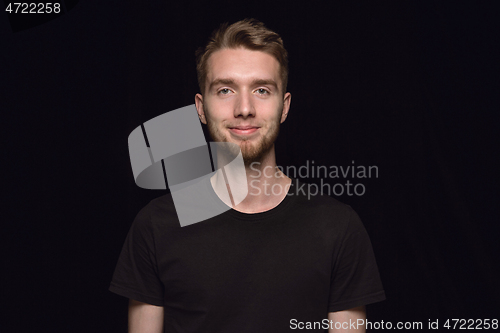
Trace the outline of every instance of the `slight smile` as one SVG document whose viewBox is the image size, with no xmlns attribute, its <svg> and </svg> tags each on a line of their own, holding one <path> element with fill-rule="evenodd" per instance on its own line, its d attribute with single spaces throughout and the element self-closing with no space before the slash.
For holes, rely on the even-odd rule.
<svg viewBox="0 0 500 333">
<path fill-rule="evenodd" d="M 249 135 L 255 133 L 259 128 L 260 127 L 244 126 L 239 126 L 237 127 L 232 127 L 228 129 L 234 134 L 239 135 Z"/>
</svg>

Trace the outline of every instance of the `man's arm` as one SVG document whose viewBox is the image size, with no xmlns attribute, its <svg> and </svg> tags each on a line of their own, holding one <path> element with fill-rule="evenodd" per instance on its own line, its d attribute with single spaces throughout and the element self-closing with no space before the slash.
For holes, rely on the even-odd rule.
<svg viewBox="0 0 500 333">
<path fill-rule="evenodd" d="M 131 299 L 129 301 L 128 326 L 129 326 L 128 331 L 130 333 L 163 333 L 164 307 L 148 304 Z"/>
<path fill-rule="evenodd" d="M 336 333 L 342 332 L 343 333 L 354 332 L 358 332 L 362 333 L 366 332 L 365 324 L 366 320 L 366 315 L 365 306 L 360 306 L 352 309 L 341 311 L 328 313 L 328 318 L 330 322 L 329 333 L 335 332 Z M 357 325 L 359 319 L 360 324 L 363 319 L 363 325 Z M 351 325 L 352 323 L 356 323 L 356 325 Z M 339 323 L 336 325 L 334 324 Z"/>
</svg>

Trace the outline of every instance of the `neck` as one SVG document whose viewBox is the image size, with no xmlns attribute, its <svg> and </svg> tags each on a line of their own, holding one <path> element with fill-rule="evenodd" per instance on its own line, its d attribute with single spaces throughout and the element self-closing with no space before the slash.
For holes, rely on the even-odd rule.
<svg viewBox="0 0 500 333">
<path fill-rule="evenodd" d="M 212 186 L 220 198 L 229 206 L 238 211 L 245 213 L 255 213 L 267 211 L 275 207 L 286 197 L 291 181 L 282 171 L 277 168 L 274 149 L 274 146 L 269 153 L 265 155 L 261 161 L 256 161 L 245 164 L 246 177 L 240 173 L 240 177 L 233 171 L 229 168 L 221 168 L 211 179 Z M 222 193 L 229 192 L 229 200 Z"/>
</svg>

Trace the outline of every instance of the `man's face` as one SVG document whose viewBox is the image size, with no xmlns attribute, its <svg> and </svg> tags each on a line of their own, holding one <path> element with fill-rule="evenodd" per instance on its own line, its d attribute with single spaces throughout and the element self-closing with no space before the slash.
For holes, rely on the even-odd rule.
<svg viewBox="0 0 500 333">
<path fill-rule="evenodd" d="M 209 133 L 214 141 L 235 143 L 240 146 L 244 160 L 247 165 L 254 161 L 260 161 L 270 152 L 274 149 L 274 143 L 279 133 L 279 124 L 285 120 L 289 109 L 291 97 L 289 93 L 282 95 L 279 68 L 279 62 L 272 56 L 263 52 L 240 48 L 238 49 L 223 49 L 212 54 L 208 60 L 208 70 L 204 95 L 196 94 L 196 106 L 202 122 L 208 126 Z"/>
</svg>

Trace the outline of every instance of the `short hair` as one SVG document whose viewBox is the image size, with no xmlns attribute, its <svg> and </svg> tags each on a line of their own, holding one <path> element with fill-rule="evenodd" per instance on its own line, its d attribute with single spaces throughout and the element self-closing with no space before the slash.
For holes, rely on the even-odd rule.
<svg viewBox="0 0 500 333">
<path fill-rule="evenodd" d="M 196 52 L 196 63 L 198 83 L 202 94 L 204 93 L 207 74 L 207 65 L 209 57 L 215 52 L 224 49 L 230 49 L 245 48 L 251 50 L 264 52 L 275 57 L 280 66 L 280 76 L 282 83 L 283 94 L 285 95 L 288 77 L 288 55 L 281 38 L 277 33 L 265 27 L 263 23 L 253 18 L 248 18 L 229 25 L 226 23 L 221 24 L 219 28 L 213 31 L 205 47 L 200 47 Z"/>
</svg>

